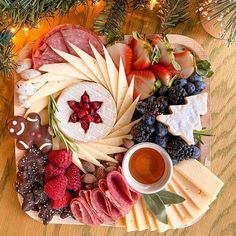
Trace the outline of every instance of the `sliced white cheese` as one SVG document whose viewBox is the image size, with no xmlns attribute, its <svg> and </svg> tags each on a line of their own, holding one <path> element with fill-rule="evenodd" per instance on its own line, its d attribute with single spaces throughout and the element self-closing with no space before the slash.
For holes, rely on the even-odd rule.
<svg viewBox="0 0 236 236">
<path fill-rule="evenodd" d="M 158 229 L 157 223 L 156 222 L 154 218 L 155 217 L 147 208 L 145 202 L 143 205 L 144 210 L 144 214 L 145 214 L 148 221 L 150 231 L 154 231 Z"/>
<path fill-rule="evenodd" d="M 175 171 L 174 171 L 172 179 L 173 184 L 174 184 L 186 194 L 198 208 L 203 210 L 203 211 L 207 210 L 209 205 L 215 198 L 215 196 L 210 196 L 204 193 L 200 188 L 196 186 L 182 175 Z"/>
<path fill-rule="evenodd" d="M 63 81 L 72 80 L 76 80 L 77 78 L 54 74 L 50 72 L 43 74 L 30 80 L 26 81 L 27 84 L 37 83 L 46 82 Z M 78 79 L 78 82 L 82 81 Z"/>
<path fill-rule="evenodd" d="M 117 111 L 119 112 L 121 106 L 125 98 L 126 92 L 127 94 L 128 86 L 128 85 L 126 77 L 125 70 L 123 64 L 122 59 L 120 59 L 119 71 L 118 84 L 117 102 Z"/>
<path fill-rule="evenodd" d="M 81 58 L 77 57 L 67 53 L 54 48 L 52 48 L 57 54 L 63 58 L 72 65 L 88 77 L 93 81 L 97 83 L 101 83 L 99 81 L 93 73 L 86 65 Z"/>
<path fill-rule="evenodd" d="M 105 154 L 112 154 L 126 152 L 127 150 L 126 148 L 117 146 L 113 146 L 105 144 L 91 143 L 87 143 L 86 145 Z"/>
<path fill-rule="evenodd" d="M 32 103 L 50 95 L 64 89 L 65 88 L 73 84 L 78 83 L 78 80 L 67 80 L 69 81 L 65 81 L 49 82 L 47 83 L 42 87 L 33 95 L 26 100 L 26 102 L 21 106 L 27 108 L 29 108 L 30 107 Z"/>
<path fill-rule="evenodd" d="M 69 42 L 68 42 L 69 44 L 77 54 L 84 62 L 86 65 L 93 73 L 102 85 L 106 87 L 106 83 L 105 78 L 104 78 L 102 73 L 96 60 L 91 56 L 82 50 L 78 47 Z"/>
<path fill-rule="evenodd" d="M 112 130 L 113 131 L 115 131 L 125 126 L 131 122 L 132 118 L 138 102 L 140 96 L 138 96 L 135 100 L 130 106 L 127 110 L 116 123 Z"/>
<path fill-rule="evenodd" d="M 162 233 L 172 228 L 171 227 L 169 224 L 165 224 L 159 221 L 155 218 L 156 223 L 157 221 L 158 228 L 158 232 L 161 233 Z"/>
<path fill-rule="evenodd" d="M 107 68 L 110 82 L 113 96 L 116 102 L 117 99 L 118 85 L 118 74 L 119 74 L 117 69 L 113 61 L 105 47 L 103 47 L 106 61 Z"/>
<path fill-rule="evenodd" d="M 74 67 L 74 66 L 69 63 L 55 63 L 51 64 L 46 64 L 39 68 L 40 71 L 56 74 L 58 75 L 70 77 L 77 78 L 84 80 L 91 80 L 88 76 L 84 74 L 79 70 Z"/>
<path fill-rule="evenodd" d="M 106 145 L 108 144 L 114 146 L 121 146 L 123 143 L 123 139 L 132 139 L 132 136 L 130 135 L 125 135 L 121 136 L 112 138 L 105 138 L 97 141 L 96 143 L 100 144 L 104 144 Z"/>
<path fill-rule="evenodd" d="M 93 52 L 99 66 L 104 78 L 105 79 L 108 90 L 112 93 L 111 83 L 109 77 L 108 71 L 105 59 L 103 57 L 91 43 L 90 44 L 91 48 Z"/>
<path fill-rule="evenodd" d="M 169 185 L 170 190 L 175 193 L 183 197 L 184 199 L 185 197 L 185 201 L 182 203 L 181 203 L 185 208 L 190 215 L 194 218 L 198 218 L 202 213 L 201 214 L 201 209 L 195 205 L 191 198 L 189 198 L 189 196 L 184 193 L 178 186 L 173 183 L 175 182 L 171 182 Z"/>
<path fill-rule="evenodd" d="M 174 205 L 171 205 L 166 207 L 166 212 L 168 221 L 168 225 L 169 223 L 173 229 L 179 228 L 179 226 L 183 225 L 184 222 L 183 221 L 178 212 L 173 206 Z"/>
<path fill-rule="evenodd" d="M 38 113 L 44 109 L 44 108 L 48 106 L 48 102 L 49 100 L 48 96 L 46 97 L 45 97 L 33 103 L 32 104 L 26 111 L 24 117 L 27 117 L 29 113 L 34 113 L 32 112 Z"/>
<path fill-rule="evenodd" d="M 126 227 L 126 225 L 125 218 L 122 218 L 116 222 L 115 225 L 117 227 Z"/>
<path fill-rule="evenodd" d="M 91 147 L 86 144 L 79 143 L 81 144 L 79 146 L 81 147 L 92 155 L 98 160 L 108 161 L 113 162 L 118 162 L 115 159 L 107 155 L 106 154 Z"/>
<path fill-rule="evenodd" d="M 86 173 L 86 171 L 85 171 L 81 162 L 79 158 L 79 157 L 78 153 L 73 152 L 72 155 L 72 161 L 82 172 Z"/>
<path fill-rule="evenodd" d="M 94 156 L 84 148 L 82 147 L 84 146 L 79 145 L 79 152 L 77 153 L 79 157 L 79 158 L 92 163 L 97 166 L 99 166 L 103 167 L 103 166 L 100 162 L 96 160 Z"/>
<path fill-rule="evenodd" d="M 137 224 L 138 231 L 142 231 L 147 229 L 149 228 L 149 224 L 144 212 L 142 200 L 142 197 L 139 198 L 139 199 L 133 207 L 136 220 Z"/>
<path fill-rule="evenodd" d="M 121 106 L 118 113 L 118 119 L 122 116 L 129 107 L 133 102 L 133 98 L 134 86 L 134 78 L 133 78 L 130 84 L 126 94 L 124 98 Z"/>
<path fill-rule="evenodd" d="M 127 229 L 127 233 L 128 232 L 136 231 L 138 229 L 136 220 L 134 212 L 134 208 L 132 208 L 129 213 L 125 216 L 126 225 Z"/>
<path fill-rule="evenodd" d="M 181 162 L 175 166 L 175 170 L 180 173 L 197 186 L 204 192 L 209 195 L 213 196 L 217 196 L 220 190 L 223 186 L 223 182 L 208 169 L 199 162 L 196 160 L 187 160 Z"/>
<path fill-rule="evenodd" d="M 110 133 L 106 138 L 117 137 L 129 134 L 132 128 L 135 124 L 139 123 L 141 119 L 137 119 L 139 120 L 136 120 L 119 129 L 115 131 Z"/>
</svg>

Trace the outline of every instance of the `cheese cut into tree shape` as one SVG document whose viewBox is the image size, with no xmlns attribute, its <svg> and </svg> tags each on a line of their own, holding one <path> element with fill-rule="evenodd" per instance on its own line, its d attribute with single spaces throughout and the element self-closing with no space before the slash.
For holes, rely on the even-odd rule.
<svg viewBox="0 0 236 236">
<path fill-rule="evenodd" d="M 159 232 L 163 232 L 167 230 L 190 224 L 204 214 L 209 207 L 212 202 L 213 202 L 223 186 L 223 182 L 209 170 L 199 162 L 196 160 L 185 160 L 174 166 L 173 177 L 170 182 L 166 189 L 179 195 L 185 198 L 185 200 L 183 203 L 175 205 L 171 205 L 171 208 L 167 207 L 166 213 L 167 213 L 168 224 L 164 224 L 157 220 L 147 207 L 148 206 L 143 205 L 143 209 L 136 211 L 134 215 L 130 213 L 126 216 L 127 218 L 126 223 L 127 227 L 130 231 L 138 229 L 144 226 L 142 222 L 140 227 L 135 220 L 140 217 L 143 218 L 143 212 L 147 217 L 149 224 L 149 230 L 158 230 Z M 132 210 L 140 208 L 135 206 L 134 206 Z M 133 222 L 136 222 L 135 228 Z"/>
<path fill-rule="evenodd" d="M 195 144 L 193 134 L 194 129 L 199 131 L 202 130 L 201 120 L 200 116 L 206 114 L 207 112 L 207 93 L 202 93 L 197 95 L 186 97 L 185 99 L 187 103 L 184 105 L 174 105 L 169 107 L 171 114 L 165 115 L 161 115 L 157 116 L 157 121 L 158 121 L 168 126 L 168 128 L 169 132 L 173 134 L 173 135 L 180 136 L 189 144 Z"/>
</svg>

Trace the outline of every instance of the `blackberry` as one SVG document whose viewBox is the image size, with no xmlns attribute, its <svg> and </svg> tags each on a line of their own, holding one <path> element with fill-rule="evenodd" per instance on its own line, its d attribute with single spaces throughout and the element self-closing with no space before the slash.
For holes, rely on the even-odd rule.
<svg viewBox="0 0 236 236">
<path fill-rule="evenodd" d="M 133 140 L 139 142 L 137 143 L 152 141 L 154 136 L 155 128 L 154 126 L 147 125 L 145 122 L 141 121 L 133 127 L 131 131 L 131 135 L 133 136 Z"/>
<path fill-rule="evenodd" d="M 166 95 L 168 91 L 168 87 L 166 86 L 162 86 L 158 91 L 158 92 L 160 96 L 165 96 Z"/>
<path fill-rule="evenodd" d="M 196 159 L 201 155 L 201 151 L 200 150 L 197 146 L 191 145 L 189 145 L 183 140 L 179 137 L 172 137 L 172 138 L 168 140 L 166 149 L 170 156 L 172 160 L 176 160 L 178 162 L 184 160 L 192 159 Z"/>
<path fill-rule="evenodd" d="M 162 96 L 159 97 L 154 99 L 148 99 L 145 106 L 144 113 L 146 115 L 153 116 L 155 117 L 161 114 L 163 114 L 168 107 L 168 99 L 166 97 Z"/>
<path fill-rule="evenodd" d="M 168 92 L 169 102 L 173 105 L 177 105 L 184 104 L 184 98 L 188 95 L 185 89 L 180 86 L 181 85 L 178 85 L 171 87 Z"/>
</svg>

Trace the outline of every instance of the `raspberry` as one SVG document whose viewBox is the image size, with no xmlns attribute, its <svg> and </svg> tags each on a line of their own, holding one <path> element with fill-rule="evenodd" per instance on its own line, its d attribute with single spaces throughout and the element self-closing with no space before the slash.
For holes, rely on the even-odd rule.
<svg viewBox="0 0 236 236">
<path fill-rule="evenodd" d="M 70 204 L 70 202 L 72 199 L 73 198 L 71 193 L 68 191 L 66 191 L 64 196 L 60 199 L 55 200 L 51 199 L 50 203 L 52 208 L 55 209 L 60 209 L 66 207 Z"/>
<path fill-rule="evenodd" d="M 49 181 L 44 185 L 44 191 L 48 197 L 52 198 L 54 200 L 60 199 L 64 196 L 66 189 L 66 188 L 68 181 L 66 177 L 62 175 L 60 175 L 55 177 Z"/>
<path fill-rule="evenodd" d="M 64 174 L 65 170 L 64 169 L 53 166 L 51 163 L 47 163 L 45 167 L 45 182 L 47 182 L 51 179 L 59 175 Z"/>
<path fill-rule="evenodd" d="M 64 169 L 68 168 L 71 163 L 72 159 L 72 154 L 71 152 L 66 150 L 67 149 L 62 149 L 60 150 L 54 150 L 50 152 L 49 152 L 48 156 L 48 160 L 55 166 L 60 168 L 64 168 Z"/>
<path fill-rule="evenodd" d="M 78 167 L 75 165 L 73 164 L 72 163 L 66 171 L 65 176 L 66 176 L 68 180 L 67 187 L 68 190 L 72 190 L 76 192 L 77 191 L 81 189 L 81 182 L 80 171 Z"/>
</svg>

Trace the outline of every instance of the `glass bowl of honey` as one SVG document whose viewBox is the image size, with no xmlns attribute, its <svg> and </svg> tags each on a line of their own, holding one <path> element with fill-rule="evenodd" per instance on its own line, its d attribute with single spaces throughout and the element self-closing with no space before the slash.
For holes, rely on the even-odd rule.
<svg viewBox="0 0 236 236">
<path fill-rule="evenodd" d="M 148 142 L 137 144 L 127 151 L 125 155 L 123 160 L 122 167 L 123 174 L 128 184 L 135 190 L 140 193 L 149 194 L 158 192 L 165 188 L 171 179 L 173 172 L 173 165 L 171 159 L 169 155 L 163 148 L 156 144 Z"/>
</svg>

